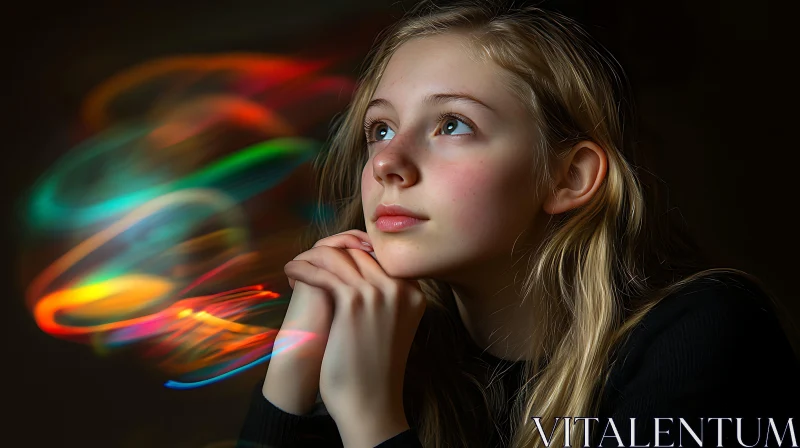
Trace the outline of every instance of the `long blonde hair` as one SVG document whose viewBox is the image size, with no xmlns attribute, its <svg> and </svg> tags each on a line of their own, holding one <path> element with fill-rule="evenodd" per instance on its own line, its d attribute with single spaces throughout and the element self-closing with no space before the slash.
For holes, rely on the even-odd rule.
<svg viewBox="0 0 800 448">
<path fill-rule="evenodd" d="M 534 7 L 513 7 L 497 1 L 464 1 L 442 7 L 426 0 L 381 34 L 366 60 L 351 104 L 337 119 L 326 151 L 315 160 L 320 206 L 331 207 L 331 218 L 321 212 L 307 233 L 303 246 L 310 248 L 317 239 L 350 229 L 365 229 L 360 191 L 361 172 L 369 158 L 362 126 L 366 108 L 393 53 L 409 39 L 456 31 L 468 37 L 477 55 L 487 58 L 510 73 L 511 87 L 528 109 L 532 125 L 541 130 L 535 156 L 531 172 L 540 187 L 553 188 L 553 170 L 576 142 L 591 140 L 606 150 L 608 171 L 606 179 L 591 201 L 584 206 L 553 217 L 539 246 L 528 252 L 521 297 L 537 297 L 541 305 L 530 327 L 539 333 L 534 349 L 546 363 L 525 362 L 522 385 L 511 413 L 513 447 L 545 446 L 529 418 L 540 417 L 544 428 L 551 428 L 557 417 L 594 415 L 609 371 L 613 350 L 657 302 L 700 276 L 726 271 L 751 276 L 735 269 L 712 269 L 675 216 L 657 208 L 656 188 L 642 183 L 647 173 L 637 165 L 638 161 L 622 70 L 572 19 Z M 404 393 L 407 416 L 426 447 L 464 447 L 483 439 L 495 428 L 494 417 L 503 404 L 501 383 L 489 377 L 486 363 L 465 347 L 468 336 L 460 320 L 451 288 L 441 281 L 426 279 L 420 282 L 429 302 L 409 357 Z M 571 440 L 582 441 L 584 432 L 576 426 Z M 557 425 L 555 441 L 563 441 L 563 425 Z"/>
</svg>

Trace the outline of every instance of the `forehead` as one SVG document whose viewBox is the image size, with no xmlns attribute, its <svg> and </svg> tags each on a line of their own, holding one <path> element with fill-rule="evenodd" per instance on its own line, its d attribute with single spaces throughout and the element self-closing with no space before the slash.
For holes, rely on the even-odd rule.
<svg viewBox="0 0 800 448">
<path fill-rule="evenodd" d="M 486 102 L 492 102 L 500 106 L 505 102 L 514 100 L 503 69 L 488 58 L 479 57 L 476 48 L 465 35 L 454 33 L 447 33 L 439 35 L 416 38 L 409 41 L 400 46 L 391 57 L 375 93 L 374 97 L 387 98 L 393 103 L 408 99 L 419 98 L 432 93 L 455 91 L 467 93 Z"/>
</svg>

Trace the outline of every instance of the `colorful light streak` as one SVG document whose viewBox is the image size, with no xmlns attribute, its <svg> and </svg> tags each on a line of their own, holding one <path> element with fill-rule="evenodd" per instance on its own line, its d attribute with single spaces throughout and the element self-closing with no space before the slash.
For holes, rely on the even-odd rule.
<svg viewBox="0 0 800 448">
<path fill-rule="evenodd" d="M 77 146 L 42 176 L 32 190 L 26 211 L 26 225 L 35 237 L 77 242 L 40 272 L 29 284 L 25 300 L 38 326 L 50 335 L 94 346 L 101 354 L 124 346 L 133 348 L 173 378 L 164 385 L 176 389 L 189 389 L 211 384 L 268 361 L 273 354 L 296 348 L 316 335 L 301 332 L 285 333 L 277 340 L 277 328 L 253 323 L 258 317 L 285 308 L 287 298 L 253 275 L 259 261 L 271 258 L 270 248 L 255 249 L 246 204 L 263 204 L 263 197 L 316 155 L 321 145 L 300 135 L 343 107 L 354 85 L 349 78 L 321 75 L 335 60 L 304 61 L 259 55 L 182 56 L 146 63 L 113 77 L 89 95 L 83 108 L 86 126 L 98 133 Z M 161 84 L 161 90 L 142 88 Z M 308 202 L 295 208 L 308 209 Z"/>
</svg>

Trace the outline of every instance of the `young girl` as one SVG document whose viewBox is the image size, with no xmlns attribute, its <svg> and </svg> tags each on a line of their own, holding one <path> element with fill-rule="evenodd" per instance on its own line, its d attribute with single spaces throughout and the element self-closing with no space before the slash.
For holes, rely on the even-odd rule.
<svg viewBox="0 0 800 448">
<path fill-rule="evenodd" d="M 465 2 L 440 6 L 425 1 L 385 33 L 371 53 L 353 99 L 318 164 L 320 202 L 336 206 L 335 221 L 317 223 L 304 251 L 284 267 L 294 292 L 278 340 L 302 332 L 316 336 L 294 349 L 275 353 L 254 399 L 240 438 L 240 446 L 453 447 L 654 446 L 686 446 L 699 442 L 684 431 L 678 439 L 678 418 L 683 418 L 709 447 L 734 442 L 770 446 L 780 434 L 788 439 L 787 419 L 796 412 L 798 364 L 773 312 L 771 300 L 749 275 L 732 269 L 711 269 L 684 232 L 648 200 L 639 171 L 619 70 L 572 20 L 531 7 L 504 6 L 498 2 Z M 766 420 L 771 417 L 778 431 L 772 436 Z"/>
</svg>

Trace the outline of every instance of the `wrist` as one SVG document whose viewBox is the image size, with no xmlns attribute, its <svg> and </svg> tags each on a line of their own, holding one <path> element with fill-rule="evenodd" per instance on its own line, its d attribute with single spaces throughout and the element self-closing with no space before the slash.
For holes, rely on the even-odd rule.
<svg viewBox="0 0 800 448">
<path fill-rule="evenodd" d="M 274 405 L 285 412 L 296 415 L 304 415 L 312 411 L 316 401 L 318 390 L 319 372 L 314 372 L 309 369 L 301 369 L 291 363 L 270 363 L 262 388 L 262 395 Z"/>
</svg>

